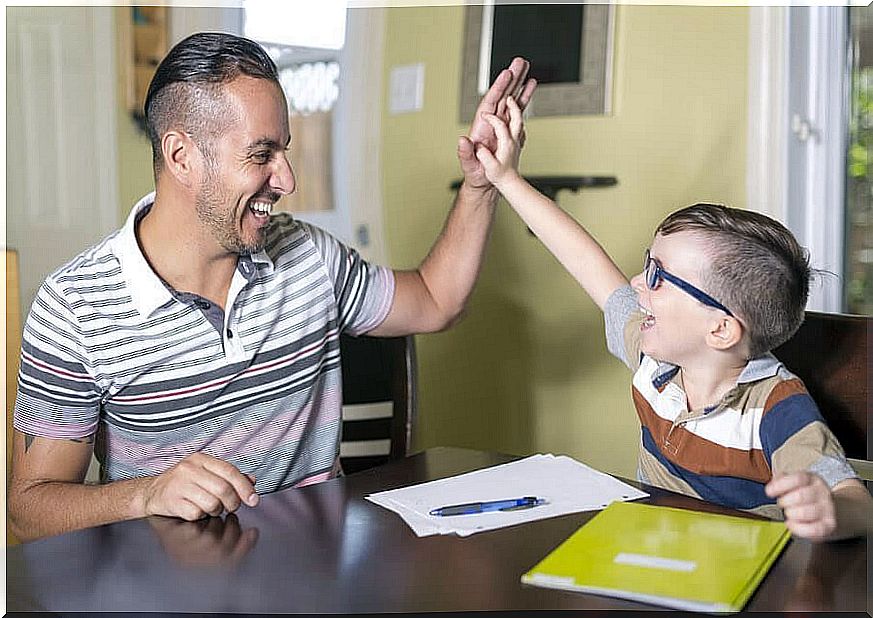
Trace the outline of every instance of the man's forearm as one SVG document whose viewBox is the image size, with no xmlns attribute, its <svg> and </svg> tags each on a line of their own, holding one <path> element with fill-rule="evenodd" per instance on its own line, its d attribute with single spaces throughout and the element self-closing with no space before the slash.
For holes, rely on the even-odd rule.
<svg viewBox="0 0 873 618">
<path fill-rule="evenodd" d="M 443 328 L 457 320 L 466 305 L 480 271 L 485 250 L 492 225 L 498 193 L 494 187 L 482 188 L 471 188 L 464 182 L 459 190 L 453 207 L 439 236 L 418 269 L 420 275 L 439 314 L 444 320 Z"/>
<path fill-rule="evenodd" d="M 89 485 L 57 481 L 34 483 L 24 487 L 21 482 L 10 485 L 8 512 L 13 533 L 23 541 L 54 535 L 74 530 L 142 517 L 146 515 L 144 503 L 144 490 L 153 478 L 141 478 L 98 485 Z"/>
</svg>

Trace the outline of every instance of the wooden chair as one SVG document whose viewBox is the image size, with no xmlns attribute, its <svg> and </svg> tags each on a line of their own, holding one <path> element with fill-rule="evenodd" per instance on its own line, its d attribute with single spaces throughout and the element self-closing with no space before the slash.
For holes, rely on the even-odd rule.
<svg viewBox="0 0 873 618">
<path fill-rule="evenodd" d="M 391 338 L 357 337 L 341 335 L 341 355 L 343 386 L 342 436 L 340 457 L 343 470 L 347 474 L 373 467 L 394 459 L 405 457 L 410 450 L 416 407 L 416 364 L 414 340 L 412 336 Z"/>
<path fill-rule="evenodd" d="M 6 352 L 6 406 L 7 426 L 6 430 L 7 464 L 7 486 L 11 469 L 13 417 L 13 410 L 16 397 L 20 350 L 22 337 L 22 325 L 19 276 L 18 254 L 15 250 L 5 249 L 6 281 L 6 328 L 4 332 Z M 18 543 L 7 522 L 7 545 L 13 545 Z"/>
<path fill-rule="evenodd" d="M 827 423 L 842 445 L 851 464 L 865 481 L 873 481 L 873 464 L 868 443 L 868 420 L 871 408 L 869 399 L 871 378 L 869 352 L 873 330 L 873 317 L 807 311 L 804 322 L 793 338 L 775 350 L 774 354 L 794 373 L 800 377 L 817 403 Z"/>
</svg>

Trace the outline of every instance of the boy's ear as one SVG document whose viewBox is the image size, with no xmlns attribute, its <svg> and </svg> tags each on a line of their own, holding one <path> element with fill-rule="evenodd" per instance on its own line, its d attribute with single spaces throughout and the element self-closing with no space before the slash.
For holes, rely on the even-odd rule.
<svg viewBox="0 0 873 618">
<path fill-rule="evenodd" d="M 735 317 L 724 315 L 713 323 L 707 335 L 707 344 L 712 348 L 718 350 L 727 350 L 740 344 L 743 338 L 744 331 L 744 327 Z"/>
<path fill-rule="evenodd" d="M 201 156 L 199 149 L 188 134 L 182 131 L 172 130 L 165 133 L 161 140 L 161 145 L 163 161 L 163 171 L 169 173 L 180 184 L 186 187 L 190 187 L 195 185 L 194 179 Z"/>
</svg>

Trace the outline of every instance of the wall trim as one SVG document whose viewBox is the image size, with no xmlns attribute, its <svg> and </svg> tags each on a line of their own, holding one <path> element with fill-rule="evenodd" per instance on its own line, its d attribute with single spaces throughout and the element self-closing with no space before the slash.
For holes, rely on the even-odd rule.
<svg viewBox="0 0 873 618">
<path fill-rule="evenodd" d="M 747 197 L 747 208 L 766 214 L 783 222 L 787 221 L 787 150 L 788 128 L 787 108 L 788 90 L 788 7 L 777 6 L 771 7 L 755 6 L 749 8 L 748 91 L 748 124 L 746 189 Z"/>
<path fill-rule="evenodd" d="M 806 213 L 804 236 L 805 244 L 810 250 L 813 265 L 834 274 L 812 284 L 808 308 L 823 311 L 839 312 L 843 310 L 845 280 L 845 163 L 848 135 L 848 114 L 849 86 L 846 7 L 823 7 L 810 7 L 810 47 L 808 96 L 809 102 L 808 117 L 811 121 L 813 132 L 807 147 L 807 169 L 805 193 Z"/>
<path fill-rule="evenodd" d="M 120 222 L 119 201 L 117 118 L 116 60 L 115 56 L 116 42 L 115 14 L 113 9 L 93 10 L 93 41 L 95 72 L 95 89 L 100 95 L 95 98 L 95 117 L 101 119 L 105 130 L 98 131 L 95 137 L 97 144 L 97 151 L 104 155 L 97 171 L 100 187 L 98 213 L 101 229 L 111 231 L 119 227 Z"/>
</svg>

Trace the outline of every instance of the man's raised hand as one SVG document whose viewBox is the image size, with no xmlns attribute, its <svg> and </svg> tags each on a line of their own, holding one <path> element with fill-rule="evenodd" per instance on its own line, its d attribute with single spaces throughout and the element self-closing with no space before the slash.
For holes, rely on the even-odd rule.
<svg viewBox="0 0 873 618">
<path fill-rule="evenodd" d="M 497 138 L 493 128 L 483 114 L 495 114 L 506 123 L 510 122 L 507 101 L 508 97 L 513 97 L 522 112 L 531 100 L 537 84 L 536 80 L 527 78 L 529 63 L 523 58 L 515 57 L 509 67 L 501 72 L 480 102 L 473 119 L 468 136 L 461 136 L 458 145 L 458 155 L 466 185 L 476 188 L 487 188 L 491 186 L 485 174 L 484 168 L 476 156 L 475 150 L 480 144 L 493 153 L 497 147 Z"/>
</svg>

